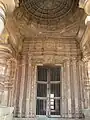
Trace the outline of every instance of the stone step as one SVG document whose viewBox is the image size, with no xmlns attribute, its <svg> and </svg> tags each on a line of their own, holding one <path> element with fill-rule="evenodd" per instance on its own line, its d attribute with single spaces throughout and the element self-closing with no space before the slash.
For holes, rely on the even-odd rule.
<svg viewBox="0 0 90 120">
<path fill-rule="evenodd" d="M 49 118 L 45 117 L 41 117 L 39 118 L 13 118 L 13 120 L 90 120 L 90 118 L 83 119 L 85 118 L 81 119 L 77 119 L 79 118 L 73 119 L 69 118 L 71 119 L 67 118 Z"/>
</svg>

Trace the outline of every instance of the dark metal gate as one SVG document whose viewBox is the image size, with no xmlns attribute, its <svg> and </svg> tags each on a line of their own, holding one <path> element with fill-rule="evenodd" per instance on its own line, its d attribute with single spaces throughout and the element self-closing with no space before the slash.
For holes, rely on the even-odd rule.
<svg viewBox="0 0 90 120">
<path fill-rule="evenodd" d="M 60 104 L 61 96 L 60 77 L 60 72 L 61 68 L 59 67 L 52 67 L 38 66 L 37 69 L 37 98 L 36 113 L 38 115 L 46 115 L 47 117 L 60 116 Z"/>
</svg>

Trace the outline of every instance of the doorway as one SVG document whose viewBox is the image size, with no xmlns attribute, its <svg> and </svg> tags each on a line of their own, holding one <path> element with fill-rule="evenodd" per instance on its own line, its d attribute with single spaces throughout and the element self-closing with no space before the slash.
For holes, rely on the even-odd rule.
<svg viewBox="0 0 90 120">
<path fill-rule="evenodd" d="M 37 92 L 36 107 L 36 115 L 45 116 L 50 117 L 60 116 L 60 112 L 61 110 L 60 111 L 61 106 L 60 108 L 61 104 L 60 105 L 61 101 L 61 82 L 60 77 L 61 67 L 56 66 L 52 67 L 42 66 L 38 66 L 37 69 Z"/>
</svg>

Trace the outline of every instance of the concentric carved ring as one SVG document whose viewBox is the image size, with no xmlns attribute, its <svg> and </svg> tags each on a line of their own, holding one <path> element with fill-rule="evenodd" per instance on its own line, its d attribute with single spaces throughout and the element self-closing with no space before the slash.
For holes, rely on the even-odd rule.
<svg viewBox="0 0 90 120">
<path fill-rule="evenodd" d="M 25 8 L 31 16 L 32 19 L 41 24 L 53 24 L 59 21 L 61 21 L 59 20 L 65 16 L 65 15 L 71 11 L 74 6 L 74 5 L 77 0 L 23 0 L 23 4 Z"/>
</svg>

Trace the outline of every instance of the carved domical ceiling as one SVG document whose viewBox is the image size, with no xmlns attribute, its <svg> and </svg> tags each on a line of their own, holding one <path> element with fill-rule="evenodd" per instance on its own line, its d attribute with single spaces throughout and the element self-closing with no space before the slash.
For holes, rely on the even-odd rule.
<svg viewBox="0 0 90 120">
<path fill-rule="evenodd" d="M 20 6 L 14 10 L 13 16 L 7 18 L 7 24 L 9 31 L 12 31 L 13 35 L 17 37 L 16 38 L 21 39 L 21 37 L 53 37 L 57 38 L 66 37 L 76 37 L 78 33 L 80 26 L 82 22 L 81 22 L 84 18 L 83 19 L 84 13 L 84 11 L 80 10 L 78 6 L 79 0 L 20 0 Z"/>
<path fill-rule="evenodd" d="M 50 25 L 53 25 L 59 22 L 60 22 L 60 20 L 69 14 L 73 12 L 78 5 L 78 0 L 22 0 L 22 3 L 25 9 L 28 13 L 29 15 L 30 13 L 31 18 L 33 21 L 38 23 L 39 24 L 48 25 L 46 24 Z"/>
</svg>

